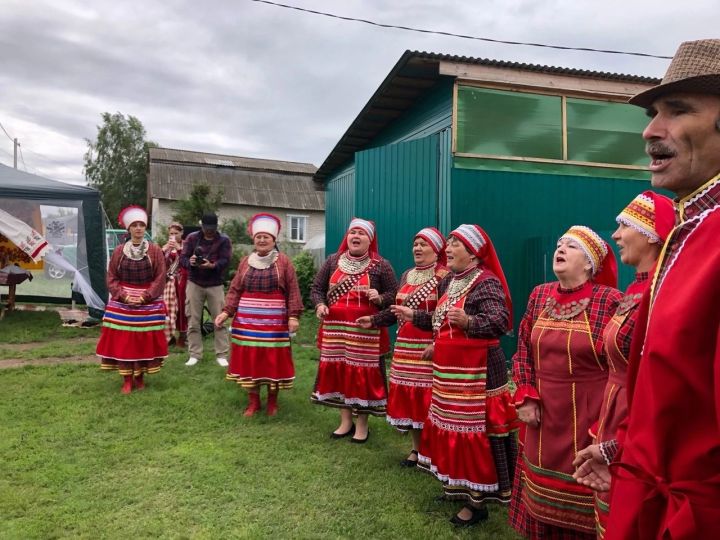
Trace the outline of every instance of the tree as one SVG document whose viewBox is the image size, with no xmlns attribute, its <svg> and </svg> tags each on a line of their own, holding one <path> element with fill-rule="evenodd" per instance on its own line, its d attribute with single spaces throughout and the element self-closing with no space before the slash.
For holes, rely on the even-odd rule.
<svg viewBox="0 0 720 540">
<path fill-rule="evenodd" d="M 184 200 L 178 200 L 172 205 L 175 212 L 172 216 L 172 219 L 184 225 L 198 225 L 204 213 L 216 213 L 218 208 L 221 206 L 224 194 L 222 190 L 213 191 L 209 185 L 200 183 L 194 185 L 188 198 Z"/>
<path fill-rule="evenodd" d="M 251 245 L 253 244 L 253 240 L 248 231 L 248 221 L 243 219 L 231 218 L 224 221 L 221 228 L 223 233 L 227 235 L 234 244 L 240 244 Z"/>
<path fill-rule="evenodd" d="M 101 199 L 109 218 L 113 221 L 123 208 L 132 204 L 143 206 L 147 205 L 147 176 L 149 148 L 157 146 L 155 142 L 145 141 L 146 133 L 141 121 L 129 114 L 127 118 L 119 112 L 112 114 L 105 112 L 102 116 L 103 124 L 97 127 L 98 131 L 95 142 L 86 139 L 88 148 L 84 158 L 84 173 L 89 185 L 98 189 L 101 194 Z"/>
</svg>

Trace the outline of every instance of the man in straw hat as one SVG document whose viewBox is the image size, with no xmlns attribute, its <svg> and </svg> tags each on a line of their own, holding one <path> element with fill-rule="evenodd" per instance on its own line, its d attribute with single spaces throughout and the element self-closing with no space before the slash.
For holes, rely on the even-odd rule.
<svg viewBox="0 0 720 540">
<path fill-rule="evenodd" d="M 676 224 L 663 247 L 650 290 L 641 304 L 631 350 L 627 389 L 629 412 L 628 424 L 617 433 L 622 447 L 619 457 L 609 466 L 612 474 L 610 513 L 606 539 L 646 538 L 699 539 L 720 530 L 720 287 L 720 38 L 681 43 L 661 84 L 632 98 L 629 103 L 646 108 L 651 119 L 644 132 L 653 186 L 675 192 Z M 588 469 L 583 481 L 598 489 L 608 489 L 608 479 L 592 460 L 580 466 Z"/>
</svg>

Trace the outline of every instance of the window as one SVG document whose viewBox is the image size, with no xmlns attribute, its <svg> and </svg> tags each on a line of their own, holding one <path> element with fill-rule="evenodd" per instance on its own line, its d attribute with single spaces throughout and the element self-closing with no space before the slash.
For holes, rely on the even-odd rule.
<svg viewBox="0 0 720 540">
<path fill-rule="evenodd" d="M 455 153 L 462 156 L 535 161 L 557 162 L 636 169 L 643 169 L 648 163 L 641 134 L 647 122 L 644 111 L 640 108 L 625 103 L 561 96 L 499 90 L 459 85 L 457 89 Z"/>
<path fill-rule="evenodd" d="M 289 232 L 288 239 L 292 242 L 306 242 L 307 216 L 292 215 L 288 215 L 288 226 Z"/>
<path fill-rule="evenodd" d="M 645 142 L 640 134 L 648 123 L 648 119 L 643 108 L 623 103 L 612 103 L 579 99 L 567 98 L 566 103 L 567 116 L 568 160 L 572 161 L 646 166 L 648 158 L 645 152 Z"/>
<path fill-rule="evenodd" d="M 562 148 L 561 97 L 460 86 L 458 90 L 457 119 L 458 134 L 457 139 L 457 151 L 461 153 L 553 159 L 562 160 Z"/>
</svg>

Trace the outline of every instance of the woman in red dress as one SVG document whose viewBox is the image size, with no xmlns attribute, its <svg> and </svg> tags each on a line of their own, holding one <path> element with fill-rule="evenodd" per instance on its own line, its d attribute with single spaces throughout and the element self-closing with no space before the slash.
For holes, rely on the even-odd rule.
<svg viewBox="0 0 720 540">
<path fill-rule="evenodd" d="M 640 301 L 650 282 L 649 277 L 654 269 L 662 247 L 675 222 L 674 208 L 670 199 L 651 191 L 646 191 L 636 197 L 617 217 L 618 228 L 612 236 L 620 250 L 621 261 L 634 267 L 636 271 L 635 280 L 629 285 L 617 310 L 604 330 L 604 346 L 609 368 L 609 374 L 601 407 L 599 420 L 594 431 L 594 443 L 578 453 L 574 465 L 579 466 L 589 460 L 596 460 L 606 466 L 614 459 L 617 450 L 616 433 L 619 425 L 627 417 L 627 403 L 626 386 L 628 359 L 630 354 L 631 340 L 636 323 Z M 595 491 L 595 506 L 596 530 L 598 538 L 604 538 L 609 512 L 609 491 Z M 575 478 L 581 477 L 581 473 L 576 473 Z"/>
<path fill-rule="evenodd" d="M 253 239 L 254 252 L 241 260 L 226 296 L 224 309 L 215 319 L 214 324 L 220 328 L 229 317 L 233 317 L 231 331 L 231 357 L 226 378 L 234 381 L 248 391 L 249 404 L 244 413 L 245 417 L 251 417 L 261 409 L 259 386 L 268 386 L 267 415 L 274 416 L 278 409 L 277 399 L 279 390 L 292 388 L 295 374 L 290 341 L 290 335 L 297 331 L 303 306 L 295 270 L 290 259 L 276 249 L 276 242 L 280 229 L 280 220 L 275 216 L 264 212 L 253 216 L 249 221 L 249 232 Z"/>
<path fill-rule="evenodd" d="M 517 388 L 514 398 L 519 417 L 526 425 L 522 455 L 518 462 L 513 499 L 510 510 L 510 524 L 521 534 L 530 538 L 594 538 L 595 526 L 592 491 L 573 480 L 573 462 L 578 452 L 591 443 L 590 427 L 597 420 L 608 375 L 603 343 L 603 330 L 617 309 L 622 294 L 616 290 L 617 272 L 613 251 L 595 232 L 585 226 L 572 226 L 558 241 L 553 260 L 553 270 L 559 281 L 537 286 L 532 292 L 519 331 L 517 352 L 513 358 L 513 376 Z"/>
<path fill-rule="evenodd" d="M 438 285 L 439 302 L 433 313 L 405 306 L 393 306 L 392 311 L 401 319 L 412 322 L 415 327 L 433 331 L 434 341 L 431 352 L 433 364 L 433 382 L 431 402 L 421 438 L 418 457 L 419 467 L 432 473 L 442 482 L 446 498 L 463 501 L 465 505 L 450 521 L 457 526 L 470 526 L 488 518 L 487 501 L 506 503 L 510 501 L 512 470 L 517 452 L 515 433 L 519 425 L 509 392 L 505 357 L 499 345 L 499 338 L 511 329 L 512 307 L 506 280 L 493 246 L 487 234 L 477 225 L 461 225 L 450 234 L 446 250 L 448 268 L 452 271 Z"/>
<path fill-rule="evenodd" d="M 317 376 L 311 399 L 316 403 L 340 409 L 340 424 L 330 437 L 337 438 L 352 436 L 351 442 L 364 443 L 369 438 L 368 415 L 385 416 L 387 393 L 383 356 L 389 351 L 388 329 L 364 329 L 356 322 L 361 316 L 374 315 L 391 304 L 397 292 L 397 283 L 391 264 L 379 255 L 374 223 L 354 217 L 337 252 L 328 258 L 314 279 L 311 291 L 317 317 L 322 320 L 318 335 L 320 358 Z M 357 414 L 357 423 L 353 425 L 353 414 Z"/>
<path fill-rule="evenodd" d="M 432 343 L 432 330 L 421 330 L 410 322 L 400 320 L 390 369 L 389 390 L 386 417 L 388 422 L 402 432 L 411 431 L 413 446 L 410 455 L 400 464 L 406 467 L 416 467 L 421 434 L 430 403 L 432 384 L 432 360 L 425 351 Z M 427 227 L 416 233 L 412 248 L 415 266 L 402 275 L 396 299 L 396 304 L 433 312 L 437 303 L 437 285 L 448 273 L 445 263 L 445 239 L 435 227 Z M 359 318 L 357 322 L 363 328 L 389 327 L 398 321 L 389 308 L 378 314 Z"/>
<path fill-rule="evenodd" d="M 108 266 L 107 285 L 110 296 L 103 318 L 101 334 L 95 353 L 101 358 L 101 369 L 118 371 L 124 378 L 122 393 L 127 394 L 134 388 L 141 391 L 145 386 L 143 375 L 158 373 L 168 353 L 167 341 L 165 335 L 166 308 L 162 298 L 166 277 L 165 259 L 160 247 L 144 238 L 147 222 L 147 213 L 141 207 L 129 206 L 121 212 L 118 219 L 120 224 L 128 230 L 131 239 L 115 248 Z"/>
</svg>

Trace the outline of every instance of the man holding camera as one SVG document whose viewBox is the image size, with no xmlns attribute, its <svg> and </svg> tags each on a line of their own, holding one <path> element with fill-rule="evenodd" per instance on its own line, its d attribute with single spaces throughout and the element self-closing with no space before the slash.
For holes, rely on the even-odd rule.
<svg viewBox="0 0 720 540">
<path fill-rule="evenodd" d="M 181 265 L 189 270 L 189 275 L 186 292 L 186 304 L 189 321 L 187 338 L 190 358 L 184 365 L 193 367 L 203 355 L 203 348 L 201 328 L 203 308 L 206 302 L 211 316 L 210 320 L 214 320 L 222 311 L 224 300 L 223 276 L 231 257 L 231 243 L 228 237 L 218 232 L 217 228 L 218 220 L 217 215 L 212 212 L 202 215 L 201 230 L 188 235 L 185 240 L 181 257 Z M 214 329 L 214 346 L 217 364 L 225 368 L 228 364 L 227 360 L 229 349 L 228 330 L 224 327 Z"/>
</svg>

